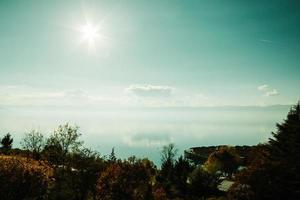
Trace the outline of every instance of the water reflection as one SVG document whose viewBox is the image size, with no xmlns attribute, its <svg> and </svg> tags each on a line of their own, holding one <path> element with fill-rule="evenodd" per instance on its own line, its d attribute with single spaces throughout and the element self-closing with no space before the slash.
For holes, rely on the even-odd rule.
<svg viewBox="0 0 300 200">
<path fill-rule="evenodd" d="M 237 145 L 245 144 L 250 145 L 265 142 L 270 135 L 270 132 L 275 130 L 275 123 L 283 120 L 289 110 L 289 106 L 274 106 L 272 107 L 233 107 L 211 108 L 200 108 L 194 109 L 190 108 L 146 109 L 94 109 L 72 108 L 64 108 L 10 107 L 0 109 L 0 115 L 1 119 L 0 126 L 2 134 L 9 132 L 14 136 L 15 146 L 18 146 L 24 132 L 33 129 L 38 129 L 44 133 L 49 134 L 60 124 L 67 122 L 79 125 L 82 137 L 86 145 L 99 151 L 103 154 L 109 154 L 113 146 L 117 155 L 124 158 L 133 155 L 140 157 L 146 156 L 158 163 L 159 163 L 159 151 L 161 146 L 171 142 L 176 144 L 180 152 L 187 148 L 194 146 L 202 146 L 226 144 Z"/>
</svg>

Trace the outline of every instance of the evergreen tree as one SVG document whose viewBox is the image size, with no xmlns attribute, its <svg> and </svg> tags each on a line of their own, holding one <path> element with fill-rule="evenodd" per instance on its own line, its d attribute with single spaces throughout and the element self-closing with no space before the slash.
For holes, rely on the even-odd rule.
<svg viewBox="0 0 300 200">
<path fill-rule="evenodd" d="M 287 195 L 294 199 L 300 199 L 300 143 L 300 101 L 298 104 L 292 107 L 283 123 L 277 125 L 277 132 L 271 134 L 274 136 L 269 140 L 270 146 L 270 159 L 274 164 L 278 168 L 282 170 L 277 176 L 276 184 L 279 184 L 280 192 L 282 196 Z"/>
<path fill-rule="evenodd" d="M 180 198 L 185 198 L 188 194 L 188 178 L 189 174 L 193 171 L 194 167 L 194 166 L 191 165 L 189 161 L 181 156 L 176 161 L 174 165 L 174 182 L 178 195 L 176 195 L 182 197 Z"/>
<path fill-rule="evenodd" d="M 110 155 L 109 156 L 109 161 L 112 162 L 116 162 L 117 160 L 117 159 L 115 155 L 114 147 L 113 147 Z"/>
<path fill-rule="evenodd" d="M 235 185 L 236 188 L 247 186 L 248 193 L 249 192 L 255 196 L 251 199 L 276 200 L 286 199 L 293 200 L 300 199 L 300 173 L 299 175 L 300 167 L 300 101 L 298 104 L 292 107 L 283 123 L 277 125 L 277 132 L 272 133 L 273 137 L 269 139 L 269 143 L 257 149 L 257 157 L 254 162 L 252 162 L 248 168 L 237 176 L 237 181 Z M 237 191 L 232 187 L 231 193 L 235 196 L 238 195 L 232 191 Z M 234 199 L 233 197 L 228 199 Z"/>
<path fill-rule="evenodd" d="M 11 150 L 13 141 L 13 139 L 10 134 L 11 133 L 8 133 L 2 138 L 1 143 L 3 152 L 6 153 L 10 150 Z"/>
</svg>

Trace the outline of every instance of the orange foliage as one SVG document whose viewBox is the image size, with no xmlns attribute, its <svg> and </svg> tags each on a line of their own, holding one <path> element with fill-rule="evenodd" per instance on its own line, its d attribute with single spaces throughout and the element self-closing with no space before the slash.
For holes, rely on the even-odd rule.
<svg viewBox="0 0 300 200">
<path fill-rule="evenodd" d="M 53 170 L 46 162 L 38 161 L 17 156 L 8 156 L 0 155 L 0 187 L 1 199 L 20 199 L 41 197 L 45 196 L 48 190 L 48 187 L 51 181 L 51 177 L 53 176 Z"/>
<path fill-rule="evenodd" d="M 152 165 L 144 160 L 140 160 L 136 161 L 128 161 L 116 163 L 111 164 L 104 172 L 102 172 L 97 184 L 97 199 L 101 200 L 126 199 L 138 200 L 143 199 L 149 199 L 152 195 L 152 186 L 154 185 L 153 178 L 155 170 Z"/>
</svg>

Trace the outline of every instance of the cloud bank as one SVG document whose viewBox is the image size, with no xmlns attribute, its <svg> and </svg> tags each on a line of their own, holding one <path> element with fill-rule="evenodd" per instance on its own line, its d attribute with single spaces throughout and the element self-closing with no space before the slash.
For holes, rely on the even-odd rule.
<svg viewBox="0 0 300 200">
<path fill-rule="evenodd" d="M 125 92 L 133 94 L 139 97 L 170 97 L 172 94 L 174 90 L 175 89 L 169 86 L 153 85 L 147 84 L 149 85 L 132 85 L 125 89 Z"/>
</svg>

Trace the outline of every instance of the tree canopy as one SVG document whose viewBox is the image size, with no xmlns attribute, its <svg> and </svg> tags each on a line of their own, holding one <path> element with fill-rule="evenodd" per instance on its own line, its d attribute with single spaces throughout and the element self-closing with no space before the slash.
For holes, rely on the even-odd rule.
<svg viewBox="0 0 300 200">
<path fill-rule="evenodd" d="M 240 191 L 233 188 L 243 188 L 244 190 L 243 195 L 250 194 L 255 199 L 268 199 L 272 200 L 289 199 L 293 200 L 300 199 L 300 173 L 299 175 L 300 167 L 300 106 L 298 101 L 298 104 L 292 107 L 289 112 L 286 119 L 281 123 L 277 123 L 277 131 L 272 133 L 272 137 L 267 144 L 261 145 L 255 149 L 256 153 L 255 152 L 256 157 L 247 169 L 239 174 L 237 177 L 237 183 L 233 186 L 232 191 Z M 232 198 L 237 194 L 231 194 Z"/>
<path fill-rule="evenodd" d="M 12 147 L 13 142 L 13 138 L 11 137 L 10 133 L 7 133 L 1 140 L 2 149 L 4 153 L 7 153 Z"/>
</svg>

